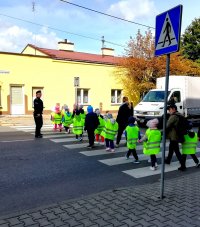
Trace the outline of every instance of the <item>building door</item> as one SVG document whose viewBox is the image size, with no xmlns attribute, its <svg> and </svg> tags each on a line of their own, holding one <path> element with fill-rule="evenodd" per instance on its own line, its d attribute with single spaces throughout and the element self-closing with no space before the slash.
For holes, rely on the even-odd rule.
<svg viewBox="0 0 200 227">
<path fill-rule="evenodd" d="M 14 115 L 19 115 L 24 114 L 25 110 L 24 101 L 24 97 L 23 86 L 11 86 L 11 114 Z"/>
</svg>

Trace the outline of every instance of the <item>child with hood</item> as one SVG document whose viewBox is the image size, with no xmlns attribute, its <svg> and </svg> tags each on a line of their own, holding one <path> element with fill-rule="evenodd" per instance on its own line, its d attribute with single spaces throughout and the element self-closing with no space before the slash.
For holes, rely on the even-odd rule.
<svg viewBox="0 0 200 227">
<path fill-rule="evenodd" d="M 85 125 L 84 130 L 87 131 L 88 134 L 89 144 L 87 147 L 89 148 L 93 148 L 94 146 L 94 138 L 95 138 L 94 134 L 95 128 L 96 130 L 99 124 L 99 120 L 97 114 L 93 112 L 93 107 L 91 105 L 87 107 L 87 112 L 88 112 L 85 119 Z"/>
<path fill-rule="evenodd" d="M 129 156 L 132 154 L 135 159 L 134 163 L 138 164 L 139 162 L 140 164 L 136 150 L 136 144 L 139 138 L 140 139 L 141 139 L 139 127 L 134 124 L 135 123 L 135 119 L 132 115 L 128 120 L 128 125 L 125 130 L 125 138 L 126 136 L 127 146 L 128 150 L 126 155 L 126 159 L 129 159 Z"/>
<path fill-rule="evenodd" d="M 113 118 L 112 114 L 108 113 L 107 115 L 107 119 L 105 123 L 104 130 L 103 128 L 102 135 L 106 136 L 105 137 L 106 147 L 106 151 L 111 151 L 113 153 L 115 152 L 114 147 L 114 143 L 115 135 L 117 134 L 118 130 L 118 124 L 114 118 Z"/>
<path fill-rule="evenodd" d="M 95 108 L 95 113 L 97 114 L 99 121 L 100 124 L 98 125 L 97 129 L 95 129 L 96 140 L 99 144 L 99 140 L 101 136 L 101 142 L 104 143 L 104 138 L 101 134 L 102 131 L 104 127 L 105 123 L 104 117 L 100 114 L 100 110 L 97 108 L 96 110 Z"/>
<path fill-rule="evenodd" d="M 185 166 L 187 155 L 190 155 L 194 161 L 196 165 L 197 168 L 200 167 L 200 164 L 198 159 L 196 155 L 196 150 L 198 142 L 198 135 L 197 133 L 193 131 L 192 127 L 192 123 L 190 123 L 188 127 L 188 131 L 186 135 L 184 135 L 184 142 L 182 144 L 182 159 Z"/>
<path fill-rule="evenodd" d="M 58 128 L 61 133 L 62 129 L 62 116 L 61 112 L 60 107 L 59 105 L 56 105 L 53 112 L 51 114 L 51 120 L 54 126 L 53 129 L 55 132 Z"/>
<path fill-rule="evenodd" d="M 83 131 L 84 123 L 81 117 L 79 110 L 77 110 L 74 112 L 73 125 L 73 133 L 75 134 L 77 142 L 78 140 L 81 141 L 82 141 L 82 137 Z"/>
<path fill-rule="evenodd" d="M 62 123 L 64 127 L 66 132 L 68 132 L 69 135 L 70 132 L 70 125 L 71 125 L 73 121 L 72 116 L 72 114 L 69 110 L 69 108 L 66 104 L 63 108 L 62 115 Z"/>
<path fill-rule="evenodd" d="M 146 155 L 150 155 L 151 161 L 151 165 L 150 169 L 154 171 L 157 169 L 158 166 L 157 163 L 156 153 L 157 155 L 160 151 L 161 133 L 157 128 L 159 122 L 158 119 L 153 119 L 147 122 L 147 124 L 148 130 L 147 128 L 145 135 L 137 142 L 143 142 L 144 140 L 143 147 L 143 153 Z"/>
</svg>

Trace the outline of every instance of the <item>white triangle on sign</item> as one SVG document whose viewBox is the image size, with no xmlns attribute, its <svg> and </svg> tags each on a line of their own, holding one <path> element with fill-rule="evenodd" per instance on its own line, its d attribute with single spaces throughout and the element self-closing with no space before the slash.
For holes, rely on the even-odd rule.
<svg viewBox="0 0 200 227">
<path fill-rule="evenodd" d="M 163 24 L 162 28 L 157 45 L 156 46 L 156 50 L 164 49 L 165 48 L 171 46 L 177 45 L 178 43 L 176 39 L 176 38 L 172 24 L 169 16 L 167 12 L 165 20 Z"/>
</svg>

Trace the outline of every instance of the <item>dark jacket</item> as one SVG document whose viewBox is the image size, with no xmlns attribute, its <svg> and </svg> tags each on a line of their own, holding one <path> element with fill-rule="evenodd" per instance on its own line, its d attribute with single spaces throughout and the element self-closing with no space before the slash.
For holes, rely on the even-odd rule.
<svg viewBox="0 0 200 227">
<path fill-rule="evenodd" d="M 95 130 L 98 126 L 100 124 L 99 121 L 97 114 L 93 112 L 89 113 L 86 115 L 85 121 L 85 125 L 84 129 L 88 131 L 89 130 Z"/>
<path fill-rule="evenodd" d="M 41 115 L 43 112 L 43 107 L 44 109 L 43 105 L 43 101 L 39 98 L 35 98 L 34 101 L 34 114 L 33 112 L 34 116 L 37 116 L 39 113 Z"/>
<path fill-rule="evenodd" d="M 167 122 L 166 129 L 167 134 L 167 138 L 173 141 L 178 141 L 179 139 L 178 133 L 177 129 L 179 121 L 179 115 L 182 115 L 178 112 L 174 112 L 176 113 L 171 114 Z"/>
<path fill-rule="evenodd" d="M 133 116 L 133 107 L 132 105 L 130 109 L 127 103 L 124 103 L 120 106 L 116 120 L 118 124 L 124 126 L 128 125 L 128 120 L 130 116 Z"/>
</svg>

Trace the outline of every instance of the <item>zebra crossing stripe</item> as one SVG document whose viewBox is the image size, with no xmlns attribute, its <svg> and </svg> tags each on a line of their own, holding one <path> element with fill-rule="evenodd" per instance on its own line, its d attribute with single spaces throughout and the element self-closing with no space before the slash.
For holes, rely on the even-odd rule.
<svg viewBox="0 0 200 227">
<path fill-rule="evenodd" d="M 135 178 L 141 178 L 156 175 L 161 174 L 161 166 L 159 165 L 157 170 L 155 171 L 150 170 L 150 166 L 146 167 L 134 169 L 122 171 L 124 173 Z M 169 165 L 165 165 L 165 172 L 169 172 L 177 170 L 180 165 L 179 161 L 175 161 L 177 162 L 171 162 L 171 164 Z M 192 167 L 196 165 L 192 159 L 188 159 L 186 163 L 187 168 L 188 167 Z"/>
<path fill-rule="evenodd" d="M 103 149 L 93 150 L 93 149 L 88 151 L 78 152 L 86 156 L 91 156 L 104 155 L 109 155 L 107 154 L 115 155 L 113 154 L 118 153 L 124 152 L 128 149 L 125 147 L 120 147 L 115 150 L 115 153 L 107 152 L 105 149 L 105 146 Z"/>
<path fill-rule="evenodd" d="M 50 135 L 43 134 L 43 138 L 46 138 L 51 140 L 52 141 L 56 143 L 56 141 L 53 141 L 54 140 L 50 138 L 60 138 L 58 139 L 57 140 L 61 139 L 59 140 L 63 140 L 62 137 L 66 137 L 64 138 L 65 140 L 68 139 L 66 134 L 59 134 L 59 132 L 56 134 L 48 134 Z"/>
<path fill-rule="evenodd" d="M 88 143 L 78 142 L 77 144 L 63 145 L 65 147 L 69 149 L 76 149 L 83 148 L 87 149 L 87 145 L 90 145 Z M 101 146 L 103 145 L 95 144 L 95 146 Z M 75 142 L 75 139 L 74 140 Z"/>
<path fill-rule="evenodd" d="M 69 142 L 74 142 L 75 140 L 75 138 L 74 137 L 68 138 L 66 138 L 66 136 L 66 135 L 62 137 L 65 137 L 65 138 L 51 139 L 50 139 L 51 141 L 56 143 Z M 50 138 L 56 137 L 57 136 L 53 136 L 51 137 L 47 137 Z"/>
</svg>

